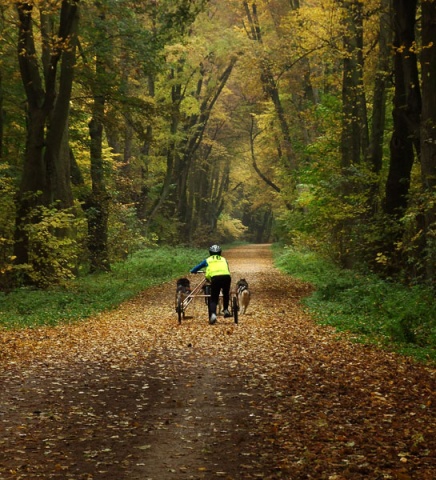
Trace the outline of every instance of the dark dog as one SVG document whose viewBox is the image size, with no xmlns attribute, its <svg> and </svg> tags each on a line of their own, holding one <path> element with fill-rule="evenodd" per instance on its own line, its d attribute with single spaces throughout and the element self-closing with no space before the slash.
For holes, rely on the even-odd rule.
<svg viewBox="0 0 436 480">
<path fill-rule="evenodd" d="M 243 314 L 245 314 L 248 307 L 250 301 L 251 295 L 249 288 L 248 283 L 245 279 L 240 279 L 236 284 L 238 300 L 240 312 Z"/>
<path fill-rule="evenodd" d="M 191 293 L 190 283 L 189 279 L 185 278 L 181 278 L 177 280 L 176 286 L 176 290 L 175 305 L 177 311 L 178 302 L 179 298 L 182 303 L 186 297 Z"/>
</svg>

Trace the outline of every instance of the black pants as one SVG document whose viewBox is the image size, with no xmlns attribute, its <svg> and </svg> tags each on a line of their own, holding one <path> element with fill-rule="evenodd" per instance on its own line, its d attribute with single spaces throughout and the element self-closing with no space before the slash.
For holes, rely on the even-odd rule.
<svg viewBox="0 0 436 480">
<path fill-rule="evenodd" d="M 228 309 L 229 305 L 231 279 L 231 275 L 220 275 L 212 277 L 211 282 L 211 294 L 209 306 L 209 314 L 215 313 L 216 315 L 217 305 L 219 300 L 219 296 L 222 289 L 223 295 L 223 306 L 224 310 Z"/>
</svg>

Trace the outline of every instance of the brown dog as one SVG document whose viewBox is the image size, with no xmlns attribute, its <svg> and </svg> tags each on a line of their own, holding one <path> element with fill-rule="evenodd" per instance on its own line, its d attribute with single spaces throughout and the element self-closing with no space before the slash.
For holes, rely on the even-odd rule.
<svg viewBox="0 0 436 480">
<path fill-rule="evenodd" d="M 244 279 L 240 279 L 236 284 L 238 300 L 239 305 L 240 313 L 245 314 L 247 309 L 250 302 L 251 294 L 249 289 L 248 282 Z"/>
</svg>

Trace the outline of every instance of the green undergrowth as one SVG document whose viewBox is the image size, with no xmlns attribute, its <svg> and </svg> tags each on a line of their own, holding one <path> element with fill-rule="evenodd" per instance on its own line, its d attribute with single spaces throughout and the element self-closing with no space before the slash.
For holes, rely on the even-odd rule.
<svg viewBox="0 0 436 480">
<path fill-rule="evenodd" d="M 160 247 L 147 249 L 134 254 L 124 262 L 114 265 L 111 272 L 82 276 L 67 282 L 63 285 L 45 290 L 22 288 L 9 293 L 0 293 L 0 327 L 9 328 L 15 328 L 36 327 L 44 325 L 55 325 L 79 321 L 100 312 L 112 309 L 124 301 L 133 297 L 146 288 L 165 282 L 187 273 L 192 266 L 196 264 L 204 258 L 205 252 L 197 249 Z"/>
<path fill-rule="evenodd" d="M 276 266 L 286 273 L 312 284 L 315 290 L 304 302 L 313 317 L 321 323 L 333 326 L 339 331 L 348 331 L 356 334 L 359 341 L 374 342 L 403 354 L 412 356 L 421 361 L 436 362 L 436 302 L 433 289 L 422 286 L 406 286 L 385 281 L 374 275 L 364 275 L 348 270 L 341 269 L 312 252 L 274 247 Z"/>
</svg>

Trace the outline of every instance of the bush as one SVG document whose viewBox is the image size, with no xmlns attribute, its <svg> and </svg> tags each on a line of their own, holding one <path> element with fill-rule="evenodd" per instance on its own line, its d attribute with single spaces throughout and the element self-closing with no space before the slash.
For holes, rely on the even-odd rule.
<svg viewBox="0 0 436 480">
<path fill-rule="evenodd" d="M 143 233 L 144 227 L 143 223 L 138 219 L 136 209 L 131 205 L 127 206 L 119 203 L 113 203 L 110 207 L 110 217 L 108 233 L 108 246 L 110 259 L 111 263 L 123 261 L 132 253 L 156 245 L 156 239 L 152 237 L 145 237 Z"/>
<path fill-rule="evenodd" d="M 79 255 L 79 244 L 76 238 L 76 233 L 80 226 L 81 221 L 76 218 L 73 209 L 59 209 L 54 206 L 50 208 L 41 206 L 32 210 L 25 228 L 29 243 L 29 263 L 17 266 L 14 270 L 18 277 L 23 275 L 34 285 L 40 288 L 46 288 L 51 285 L 60 283 L 65 280 L 74 277 Z"/>
<path fill-rule="evenodd" d="M 346 330 L 393 346 L 398 350 L 410 353 L 419 358 L 436 360 L 436 327 L 434 319 L 436 318 L 436 303 L 433 290 L 428 287 L 420 286 L 409 287 L 385 281 L 374 275 L 364 275 L 354 271 L 344 270 L 308 251 L 300 251 L 290 248 L 276 249 L 276 265 L 288 274 L 314 284 L 315 292 L 304 301 L 310 311 L 319 322 L 333 326 L 339 330 Z"/>
<path fill-rule="evenodd" d="M 79 321 L 97 313 L 116 307 L 122 302 L 134 296 L 146 288 L 172 279 L 180 275 L 184 274 L 204 256 L 204 252 L 195 249 L 165 248 L 149 248 L 132 254 L 126 261 L 114 264 L 111 272 L 83 276 L 63 283 L 63 285 L 42 290 L 27 288 L 17 289 L 8 294 L 0 294 L 0 326 L 11 328 L 33 327 L 43 325 L 55 325 L 67 322 Z"/>
</svg>

